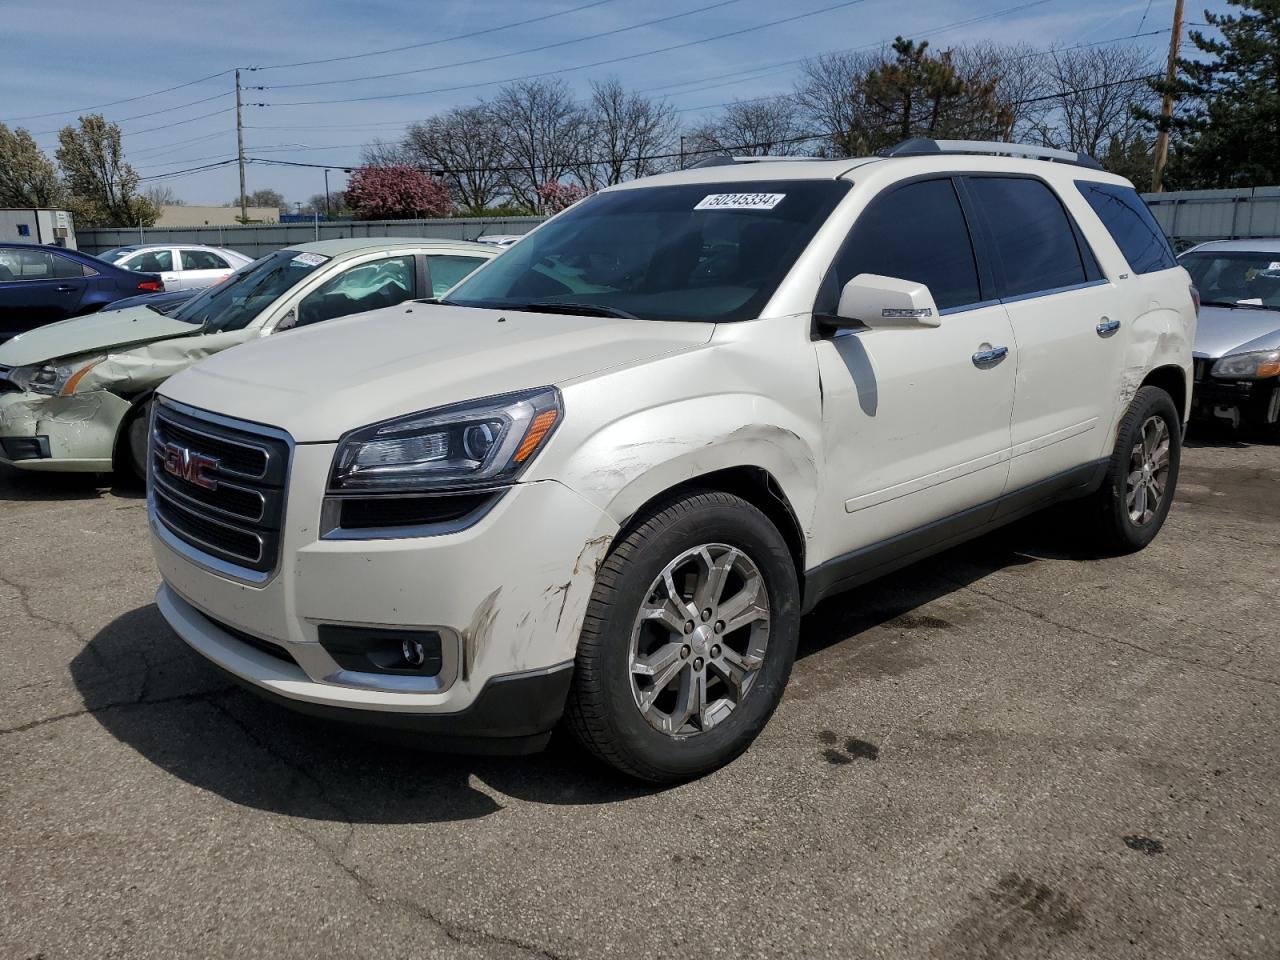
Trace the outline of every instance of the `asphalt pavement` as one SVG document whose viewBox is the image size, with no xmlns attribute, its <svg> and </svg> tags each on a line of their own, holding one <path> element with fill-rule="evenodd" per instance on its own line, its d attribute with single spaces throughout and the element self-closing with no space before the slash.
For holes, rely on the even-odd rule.
<svg viewBox="0 0 1280 960">
<path fill-rule="evenodd" d="M 1212 435 L 1187 447 L 1178 498 L 1164 532 L 1146 552 L 1116 559 L 1091 556 L 1061 518 L 1032 519 L 827 602 L 806 619 L 791 688 L 760 741 L 735 764 L 698 782 L 662 790 L 618 778 L 562 742 L 540 756 L 512 759 L 438 756 L 290 714 L 230 686 L 170 632 L 152 603 L 156 582 L 140 493 L 76 478 L 0 476 L 0 958 L 639 957 L 1149 958 L 1280 957 L 1280 449 Z"/>
</svg>

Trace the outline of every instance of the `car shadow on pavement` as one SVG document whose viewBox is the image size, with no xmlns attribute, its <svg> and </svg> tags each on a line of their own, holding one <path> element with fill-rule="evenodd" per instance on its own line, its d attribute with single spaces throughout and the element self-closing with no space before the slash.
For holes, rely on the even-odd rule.
<svg viewBox="0 0 1280 960">
<path fill-rule="evenodd" d="M 89 711 L 111 735 L 175 777 L 239 805 L 285 815 L 324 821 L 390 824 L 457 821 L 487 816 L 502 809 L 504 795 L 535 803 L 583 805 L 615 802 L 660 792 L 664 788 L 628 780 L 596 762 L 558 733 L 547 752 L 529 757 L 483 757 L 434 754 L 405 742 L 383 742 L 356 728 L 294 714 L 239 689 L 176 638 L 153 604 L 126 613 L 99 631 L 71 663 L 71 676 Z M 825 602 L 803 620 L 799 655 L 802 659 L 846 642 L 855 656 L 854 670 L 892 672 L 893 666 L 877 661 L 876 640 L 861 635 L 888 621 L 908 630 L 936 625 L 912 611 L 1000 569 L 1036 561 L 1030 549 L 1045 539 L 1042 521 L 1033 527 L 1020 523 Z"/>
<path fill-rule="evenodd" d="M 100 499 L 107 496 L 135 500 L 145 497 L 145 488 L 141 482 L 117 481 L 107 475 L 78 473 L 26 472 L 0 465 L 0 502 L 80 500 Z"/>
</svg>

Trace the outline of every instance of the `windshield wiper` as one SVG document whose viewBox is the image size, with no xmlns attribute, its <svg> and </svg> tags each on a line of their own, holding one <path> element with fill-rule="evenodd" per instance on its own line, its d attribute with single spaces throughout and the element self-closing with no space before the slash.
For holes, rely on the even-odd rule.
<svg viewBox="0 0 1280 960">
<path fill-rule="evenodd" d="M 521 307 L 512 308 L 523 311 L 618 318 L 637 320 L 642 318 L 618 308 L 594 304 L 554 301 L 540 301 L 527 303 Z"/>
<path fill-rule="evenodd" d="M 1202 306 L 1223 307 L 1233 309 L 1272 310 L 1276 310 L 1277 307 L 1260 304 L 1244 303 L 1213 300 L 1202 302 Z"/>
</svg>

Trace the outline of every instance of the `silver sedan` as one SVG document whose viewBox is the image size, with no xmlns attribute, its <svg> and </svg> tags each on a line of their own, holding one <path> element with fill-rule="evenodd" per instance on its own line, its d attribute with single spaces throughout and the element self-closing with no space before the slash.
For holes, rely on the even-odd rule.
<svg viewBox="0 0 1280 960">
<path fill-rule="evenodd" d="M 241 267 L 251 262 L 251 258 L 230 249 L 198 244 L 183 244 L 161 243 L 122 246 L 104 252 L 96 256 L 121 268 L 137 272 L 159 274 L 167 291 L 202 288 L 217 283 Z"/>
</svg>

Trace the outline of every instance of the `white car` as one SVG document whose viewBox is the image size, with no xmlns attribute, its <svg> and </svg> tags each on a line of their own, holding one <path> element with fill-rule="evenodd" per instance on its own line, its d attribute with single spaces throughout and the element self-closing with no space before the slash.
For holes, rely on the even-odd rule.
<svg viewBox="0 0 1280 960">
<path fill-rule="evenodd" d="M 357 238 L 311 242 L 272 253 L 172 309 L 151 302 L 57 322 L 33 329 L 0 344 L 0 463 L 25 471 L 102 472 L 117 470 L 145 475 L 148 440 L 147 420 L 154 391 L 168 377 L 211 355 L 265 336 L 411 300 L 438 296 L 479 265 L 497 256 L 500 250 L 464 241 Z"/>
<path fill-rule="evenodd" d="M 159 274 L 167 291 L 203 288 L 219 282 L 241 267 L 253 262 L 251 258 L 233 250 L 197 244 L 140 244 L 115 248 L 96 255 L 101 259 L 129 271 Z"/>
<path fill-rule="evenodd" d="M 154 411 L 149 507 L 164 617 L 192 648 L 253 690 L 303 712 L 420 731 L 427 746 L 537 749 L 561 720 L 599 757 L 634 776 L 663 782 L 701 775 L 734 758 L 760 733 L 783 693 L 795 654 L 801 614 L 829 596 L 1060 500 L 1078 499 L 1080 523 L 1113 551 L 1139 550 L 1157 535 L 1175 494 L 1196 317 L 1189 280 L 1165 242 L 1152 258 L 1150 217 L 1128 182 L 1073 154 L 1007 145 L 913 141 L 883 157 L 822 161 L 724 161 L 607 188 L 552 219 L 433 304 L 402 306 L 259 342 L 200 364 L 166 382 Z"/>
</svg>

